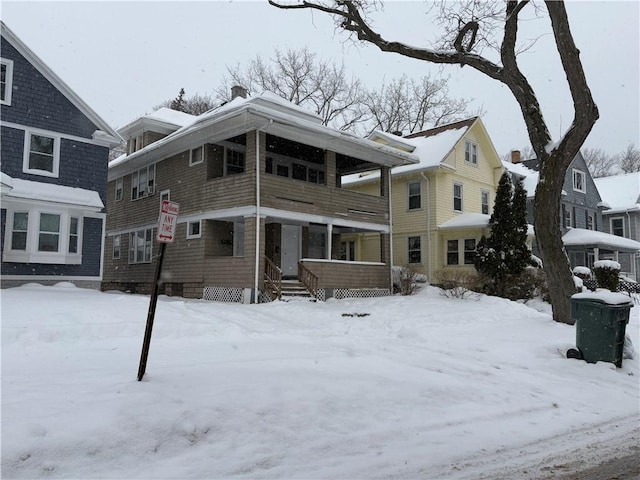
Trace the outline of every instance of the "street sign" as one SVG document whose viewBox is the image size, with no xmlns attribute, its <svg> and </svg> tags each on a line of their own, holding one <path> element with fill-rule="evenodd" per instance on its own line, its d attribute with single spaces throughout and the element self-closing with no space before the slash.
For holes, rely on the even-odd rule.
<svg viewBox="0 0 640 480">
<path fill-rule="evenodd" d="M 168 200 L 163 200 L 161 206 L 159 226 L 156 238 L 158 242 L 167 243 L 173 243 L 175 236 L 175 232 L 179 210 L 179 204 Z"/>
</svg>

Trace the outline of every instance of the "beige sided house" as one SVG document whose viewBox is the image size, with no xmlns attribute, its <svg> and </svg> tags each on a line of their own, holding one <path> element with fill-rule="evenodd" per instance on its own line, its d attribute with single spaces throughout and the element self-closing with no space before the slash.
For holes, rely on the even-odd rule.
<svg viewBox="0 0 640 480">
<path fill-rule="evenodd" d="M 426 275 L 429 281 L 437 284 L 439 272 L 459 272 L 474 271 L 473 260 L 476 245 L 483 234 L 489 235 L 488 223 L 493 206 L 497 186 L 503 171 L 502 163 L 480 118 L 472 118 L 402 137 L 376 131 L 368 137 L 376 142 L 416 155 L 420 163 L 395 168 L 392 173 L 393 263 L 397 266 L 408 266 L 416 272 Z M 374 243 L 366 233 L 362 232 L 344 239 L 346 244 L 342 250 L 356 259 L 368 260 L 373 254 Z M 375 172 L 348 176 L 344 183 L 355 192 L 372 193 L 379 189 L 380 177 Z"/>
<path fill-rule="evenodd" d="M 298 281 L 316 298 L 379 295 L 391 292 L 389 177 L 391 167 L 416 163 L 416 155 L 321 125 L 321 118 L 270 93 L 247 98 L 245 89 L 235 87 L 232 101 L 196 117 L 165 109 L 140 118 L 118 131 L 128 142 L 128 153 L 109 163 L 107 232 L 103 288 L 149 293 L 158 249 L 155 239 L 161 199 L 169 199 L 180 204 L 175 243 L 167 246 L 163 267 L 163 292 L 169 295 L 239 302 L 259 302 L 279 298 L 287 289 L 287 280 Z M 350 262 L 338 260 L 343 235 L 366 233 L 377 239 L 366 262 Z M 385 181 L 374 191 L 364 193 L 341 188 L 342 177 L 374 169 Z"/>
</svg>

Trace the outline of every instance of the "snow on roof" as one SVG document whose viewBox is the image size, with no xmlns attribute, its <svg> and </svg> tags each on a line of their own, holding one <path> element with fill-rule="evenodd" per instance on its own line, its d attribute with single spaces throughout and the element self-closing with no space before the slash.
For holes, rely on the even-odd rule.
<svg viewBox="0 0 640 480">
<path fill-rule="evenodd" d="M 141 118 L 148 118 L 172 124 L 178 126 L 183 126 L 193 122 L 197 116 L 165 107 L 161 107 L 161 108 L 155 111 L 150 114 L 144 116 Z"/>
<path fill-rule="evenodd" d="M 626 174 L 606 177 L 596 178 L 594 180 L 603 202 L 606 202 L 611 210 L 621 210 L 638 209 L 638 199 L 640 195 L 640 172 Z"/>
<path fill-rule="evenodd" d="M 534 196 L 539 179 L 539 172 L 529 168 L 522 163 L 512 163 L 508 161 L 502 161 L 503 165 L 505 169 L 523 178 L 523 186 L 529 198 Z"/>
<path fill-rule="evenodd" d="M 442 223 L 438 228 L 441 230 L 453 229 L 468 228 L 487 227 L 490 219 L 490 215 L 475 213 L 464 213 Z"/>
<path fill-rule="evenodd" d="M 0 172 L 0 182 L 2 189 L 3 194 L 7 191 L 11 190 L 13 187 L 13 180 L 10 176 L 3 172 Z"/>
<path fill-rule="evenodd" d="M 640 243 L 630 239 L 602 232 L 592 230 L 577 228 L 571 228 L 562 238 L 564 245 L 583 245 L 594 244 L 609 247 L 615 250 L 634 251 L 640 251 Z"/>
<path fill-rule="evenodd" d="M 12 198 L 50 202 L 83 207 L 87 207 L 100 210 L 104 205 L 98 193 L 94 191 L 78 188 L 46 183 L 17 179 L 12 179 L 13 185 L 13 189 L 7 194 L 7 198 Z"/>
</svg>

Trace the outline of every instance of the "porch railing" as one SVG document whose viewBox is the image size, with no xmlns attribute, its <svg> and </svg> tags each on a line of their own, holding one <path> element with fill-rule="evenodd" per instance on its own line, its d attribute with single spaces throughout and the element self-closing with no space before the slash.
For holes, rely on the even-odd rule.
<svg viewBox="0 0 640 480">
<path fill-rule="evenodd" d="M 280 299 L 282 294 L 282 270 L 274 263 L 270 259 L 265 257 L 265 288 L 270 297 L 274 300 Z"/>
<path fill-rule="evenodd" d="M 317 297 L 318 291 L 318 276 L 312 272 L 300 262 L 298 262 L 298 279 L 307 289 L 314 297 Z"/>
</svg>

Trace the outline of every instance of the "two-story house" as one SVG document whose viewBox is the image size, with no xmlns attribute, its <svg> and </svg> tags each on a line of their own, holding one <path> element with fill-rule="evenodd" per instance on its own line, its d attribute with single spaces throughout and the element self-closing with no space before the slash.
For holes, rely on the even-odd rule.
<svg viewBox="0 0 640 480">
<path fill-rule="evenodd" d="M 109 148 L 121 142 L 121 138 L 4 24 L 1 22 L 0 83 L 1 169 L 2 173 L 1 262 L 2 286 L 6 287 L 28 282 L 49 283 L 67 281 L 83 286 L 99 287 L 102 279 L 102 253 L 104 233 L 107 172 Z"/>
<path fill-rule="evenodd" d="M 475 271 L 473 264 L 476 246 L 481 237 L 490 233 L 488 225 L 498 183 L 503 171 L 503 167 L 484 124 L 478 116 L 403 137 L 376 131 L 369 137 L 373 140 L 416 155 L 420 163 L 394 168 L 392 172 L 393 257 L 395 266 L 406 266 L 427 277 L 430 282 L 437 282 L 439 272 L 454 272 Z M 349 244 L 343 246 L 343 251 L 357 259 L 368 259 L 372 253 L 370 236 L 364 232 L 348 239 Z M 376 192 L 380 187 L 380 175 L 367 173 L 348 176 L 347 182 L 350 189 L 357 192 Z"/>
<path fill-rule="evenodd" d="M 561 202 L 559 223 L 562 233 L 562 240 L 572 268 L 579 266 L 593 267 L 594 261 L 608 259 L 620 259 L 625 255 L 632 255 L 640 247 L 639 243 L 609 234 L 604 226 L 603 211 L 606 205 L 602 200 L 599 190 L 588 169 L 582 154 L 578 153 L 567 170 L 564 181 Z M 511 156 L 511 162 L 503 162 L 505 167 L 516 178 L 523 178 L 527 196 L 527 213 L 529 223 L 533 223 L 535 190 L 539 181 L 539 163 L 537 159 L 521 160 L 518 150 L 514 150 Z M 533 254 L 540 256 L 535 240 L 533 244 Z"/>
<path fill-rule="evenodd" d="M 319 117 L 269 92 L 248 98 L 243 88 L 234 86 L 232 101 L 196 117 L 180 115 L 165 110 L 140 118 L 119 130 L 128 142 L 128 153 L 110 162 L 107 202 L 108 215 L 103 288 L 145 292 L 150 291 L 157 248 L 155 237 L 161 200 L 167 199 L 180 204 L 175 243 L 165 250 L 162 287 L 166 294 L 238 302 L 259 302 L 279 297 L 286 279 L 299 279 L 317 298 L 389 294 L 391 287 L 389 181 L 370 195 L 341 188 L 343 176 L 376 168 L 386 180 L 392 167 L 417 162 L 413 154 L 324 126 Z M 341 237 L 355 232 L 368 232 L 377 238 L 376 254 L 367 262 L 350 262 L 338 260 Z"/>
</svg>

